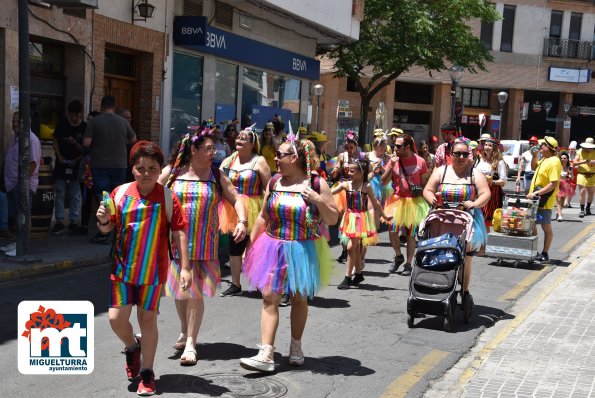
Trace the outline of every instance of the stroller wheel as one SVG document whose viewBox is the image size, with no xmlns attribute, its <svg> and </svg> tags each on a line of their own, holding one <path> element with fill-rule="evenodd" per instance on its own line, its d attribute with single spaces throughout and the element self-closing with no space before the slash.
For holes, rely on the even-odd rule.
<svg viewBox="0 0 595 398">
<path fill-rule="evenodd" d="M 447 316 L 445 316 L 444 321 L 444 331 L 449 332 L 451 331 L 451 319 L 452 319 L 450 314 Z"/>
<path fill-rule="evenodd" d="M 472 317 L 474 304 L 472 296 L 469 294 L 465 294 L 463 300 L 463 312 L 464 322 L 469 324 Z"/>
<path fill-rule="evenodd" d="M 407 324 L 409 328 L 413 328 L 414 324 L 414 317 L 412 313 L 408 313 L 407 318 Z"/>
</svg>

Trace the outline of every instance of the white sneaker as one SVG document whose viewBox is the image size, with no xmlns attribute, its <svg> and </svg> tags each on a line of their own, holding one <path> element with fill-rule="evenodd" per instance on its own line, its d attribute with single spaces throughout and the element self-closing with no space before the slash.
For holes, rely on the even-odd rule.
<svg viewBox="0 0 595 398">
<path fill-rule="evenodd" d="M 266 373 L 270 373 L 274 372 L 275 368 L 274 357 L 274 347 L 270 345 L 259 345 L 259 352 L 257 355 L 250 358 L 240 358 L 240 366 L 248 370 L 254 370 Z"/>
<path fill-rule="evenodd" d="M 288 360 L 290 365 L 295 365 L 300 366 L 304 364 L 304 356 L 301 347 L 301 340 L 295 340 L 292 336 L 291 340 Z"/>
</svg>

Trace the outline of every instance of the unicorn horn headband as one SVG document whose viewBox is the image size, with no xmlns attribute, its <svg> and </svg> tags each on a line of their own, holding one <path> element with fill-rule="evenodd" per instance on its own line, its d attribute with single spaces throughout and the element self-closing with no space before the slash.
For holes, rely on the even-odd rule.
<svg viewBox="0 0 595 398">
<path fill-rule="evenodd" d="M 289 133 L 286 138 L 286 140 L 290 143 L 293 150 L 296 155 L 298 154 L 297 147 L 296 149 L 295 143 L 298 139 L 297 135 L 295 134 L 294 133 L 292 129 L 291 123 L 292 122 L 288 121 L 288 125 Z"/>
</svg>

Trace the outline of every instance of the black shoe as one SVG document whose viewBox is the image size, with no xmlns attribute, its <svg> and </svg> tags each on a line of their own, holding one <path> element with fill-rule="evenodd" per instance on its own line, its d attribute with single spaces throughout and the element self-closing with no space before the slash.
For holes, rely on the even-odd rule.
<svg viewBox="0 0 595 398">
<path fill-rule="evenodd" d="M 225 297 L 232 296 L 241 295 L 242 291 L 241 286 L 237 286 L 232 283 L 228 288 L 228 289 L 221 293 L 220 295 L 221 297 Z"/>
<path fill-rule="evenodd" d="M 540 255 L 539 253 L 535 259 L 538 262 L 543 263 L 547 263 L 549 262 L 549 258 L 548 254 L 540 253 Z"/>
<path fill-rule="evenodd" d="M 580 211 L 579 216 L 578 214 L 579 218 L 583 218 L 585 217 L 585 213 L 584 211 Z"/>
<path fill-rule="evenodd" d="M 63 223 L 57 220 L 54 226 L 51 231 L 52 234 L 57 235 L 61 234 L 66 231 Z"/>
<path fill-rule="evenodd" d="M 572 208 L 572 206 L 569 202 L 566 206 L 568 208 Z"/>
<path fill-rule="evenodd" d="M 589 211 L 591 210 L 587 208 L 585 212 L 585 215 L 589 216 L 587 215 L 592 215 L 591 211 Z"/>
<path fill-rule="evenodd" d="M 395 273 L 398 269 L 399 267 L 405 260 L 403 255 L 398 255 L 400 256 L 395 256 L 394 260 L 394 264 L 390 264 L 392 265 L 389 267 L 389 273 Z"/>
<path fill-rule="evenodd" d="M 289 294 L 284 293 L 282 296 L 281 302 L 280 302 L 279 306 L 282 307 L 290 306 L 291 304 L 291 299 Z"/>
<path fill-rule="evenodd" d="M 108 243 L 108 236 L 110 235 L 103 234 L 99 232 L 98 234 L 89 240 L 90 243 L 97 244 L 104 244 Z"/>
<path fill-rule="evenodd" d="M 351 283 L 352 286 L 358 286 L 361 282 L 365 280 L 363 273 L 355 273 L 355 274 Z"/>
<path fill-rule="evenodd" d="M 411 264 L 405 262 L 404 269 L 401 274 L 403 276 L 410 276 L 412 271 L 412 267 Z"/>
<path fill-rule="evenodd" d="M 336 287 L 341 290 L 350 289 L 348 288 L 352 285 L 352 281 L 350 277 L 346 276 L 345 276 L 343 281 Z"/>
<path fill-rule="evenodd" d="M 348 254 L 347 255 L 347 250 L 343 250 L 341 254 L 337 260 L 339 263 L 343 263 L 347 260 Z"/>
</svg>

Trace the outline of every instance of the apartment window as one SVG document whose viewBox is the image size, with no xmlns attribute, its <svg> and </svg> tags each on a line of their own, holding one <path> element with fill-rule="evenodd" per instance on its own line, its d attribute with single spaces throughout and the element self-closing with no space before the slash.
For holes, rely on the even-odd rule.
<svg viewBox="0 0 595 398">
<path fill-rule="evenodd" d="M 490 93 L 490 89 L 470 88 L 459 88 L 457 94 L 457 98 L 462 98 L 463 105 L 466 107 L 488 108 L 490 107 L 489 103 Z"/>
<path fill-rule="evenodd" d="M 569 28 L 569 40 L 575 40 L 579 41 L 580 39 L 582 23 L 582 14 L 580 13 L 572 13 L 571 16 Z"/>
<path fill-rule="evenodd" d="M 346 90 L 349 92 L 359 92 L 359 90 L 357 88 L 357 83 L 353 78 L 349 77 L 347 77 L 347 79 Z"/>
<path fill-rule="evenodd" d="M 552 9 L 551 16 L 549 33 L 549 37 L 552 38 L 560 39 L 561 35 L 563 16 L 563 11 L 553 10 Z"/>
<path fill-rule="evenodd" d="M 404 82 L 397 82 L 395 89 L 395 100 L 399 102 L 421 104 L 432 104 L 433 85 Z"/>
<path fill-rule="evenodd" d="M 508 5 L 504 5 L 502 26 L 502 30 L 500 50 L 502 52 L 512 52 L 514 25 L 516 6 Z"/>
<path fill-rule="evenodd" d="M 483 43 L 486 49 L 491 50 L 492 48 L 493 32 L 494 24 L 492 23 L 486 23 L 482 22 L 481 24 L 480 37 L 481 42 Z"/>
</svg>

